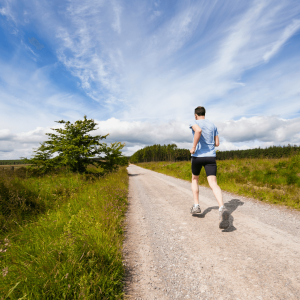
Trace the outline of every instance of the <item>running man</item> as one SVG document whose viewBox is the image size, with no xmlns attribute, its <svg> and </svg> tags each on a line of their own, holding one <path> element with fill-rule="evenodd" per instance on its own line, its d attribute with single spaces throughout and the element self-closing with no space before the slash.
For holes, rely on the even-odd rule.
<svg viewBox="0 0 300 300">
<path fill-rule="evenodd" d="M 219 228 L 226 229 L 229 227 L 229 213 L 224 205 L 221 190 L 217 183 L 216 174 L 217 176 L 216 154 L 215 147 L 219 147 L 219 140 L 217 127 L 211 122 L 205 119 L 205 115 L 206 111 L 204 107 L 198 106 L 195 110 L 195 120 L 189 125 L 192 130 L 193 136 L 193 146 L 190 151 L 192 156 L 192 190 L 195 205 L 191 209 L 191 214 L 202 213 L 199 204 L 199 191 L 198 180 L 202 167 L 204 167 L 209 185 L 213 192 L 219 204 Z"/>
</svg>

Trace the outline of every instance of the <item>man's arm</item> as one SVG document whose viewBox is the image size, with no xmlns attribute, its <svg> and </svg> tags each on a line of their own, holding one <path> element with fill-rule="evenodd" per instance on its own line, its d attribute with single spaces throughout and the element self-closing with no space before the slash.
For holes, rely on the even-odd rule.
<svg viewBox="0 0 300 300">
<path fill-rule="evenodd" d="M 199 141 L 201 136 L 202 130 L 197 124 L 196 124 L 192 126 L 192 128 L 194 132 L 194 137 L 193 146 L 190 151 L 191 154 L 194 154 L 195 152 L 196 147 Z"/>
<path fill-rule="evenodd" d="M 217 136 L 214 137 L 215 143 L 215 147 L 218 147 L 219 145 L 219 137 Z"/>
</svg>

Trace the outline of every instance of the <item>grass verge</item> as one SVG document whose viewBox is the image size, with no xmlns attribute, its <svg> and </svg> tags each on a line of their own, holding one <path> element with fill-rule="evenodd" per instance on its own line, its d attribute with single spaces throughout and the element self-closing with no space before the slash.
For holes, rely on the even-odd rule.
<svg viewBox="0 0 300 300">
<path fill-rule="evenodd" d="M 2 181 L 2 186 L 10 185 L 13 190 L 9 197 L 13 198 L 10 210 L 11 216 L 18 220 L 15 227 L 8 222 L 3 229 L 0 242 L 0 266 L 2 274 L 0 274 L 0 299 L 121 299 L 123 295 L 123 282 L 124 270 L 122 262 L 123 220 L 127 206 L 128 178 L 126 168 L 122 167 L 119 171 L 100 178 L 77 174 L 46 176 L 42 178 L 12 179 L 10 183 Z M 19 204 L 15 201 L 18 195 L 21 200 Z M 25 186 L 25 192 L 20 194 Z M 18 210 L 22 212 L 13 214 Z"/>
<path fill-rule="evenodd" d="M 283 205 L 300 210 L 300 154 L 289 158 L 273 159 L 237 159 L 221 161 L 217 161 L 218 169 L 218 183 L 223 190 L 245 196 L 253 197 L 258 200 L 270 203 Z M 139 166 L 168 175 L 190 181 L 191 179 L 191 162 L 152 162 L 150 163 L 138 163 Z M 204 169 L 202 171 L 199 180 L 200 185 L 208 186 Z"/>
</svg>

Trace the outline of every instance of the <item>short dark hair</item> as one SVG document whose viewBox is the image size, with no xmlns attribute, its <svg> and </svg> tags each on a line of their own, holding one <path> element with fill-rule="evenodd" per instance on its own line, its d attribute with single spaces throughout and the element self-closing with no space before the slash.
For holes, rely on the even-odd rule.
<svg viewBox="0 0 300 300">
<path fill-rule="evenodd" d="M 204 107 L 200 106 L 199 105 L 196 109 L 195 107 L 195 114 L 197 114 L 199 116 L 205 116 L 206 111 Z"/>
</svg>

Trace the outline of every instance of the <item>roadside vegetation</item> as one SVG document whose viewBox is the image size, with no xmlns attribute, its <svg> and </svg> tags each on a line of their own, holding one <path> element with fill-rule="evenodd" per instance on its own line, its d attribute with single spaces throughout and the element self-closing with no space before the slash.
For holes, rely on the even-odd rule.
<svg viewBox="0 0 300 300">
<path fill-rule="evenodd" d="M 87 119 L 85 115 L 83 120 L 79 120 L 73 123 L 61 119 L 59 128 L 53 128 L 54 133 L 47 133 L 48 138 L 34 152 L 33 159 L 22 158 L 22 161 L 31 165 L 19 168 L 0 169 L 0 300 L 11 299 L 121 299 L 123 295 L 123 286 L 124 270 L 122 259 L 123 223 L 127 206 L 128 178 L 126 167 L 128 159 L 122 156 L 121 150 L 125 145 L 117 141 L 109 145 L 100 141 L 108 136 L 88 134 L 98 129 L 93 119 Z"/>
<path fill-rule="evenodd" d="M 93 168 L 89 174 L 56 172 L 37 177 L 28 175 L 28 170 L 8 171 L 0 171 L 0 216 L 1 220 L 0 247 L 0 299 L 122 299 L 124 269 L 122 263 L 121 249 L 123 238 L 123 222 L 127 204 L 128 176 L 125 167 L 121 167 L 118 171 L 99 177 L 97 169 Z"/>
<path fill-rule="evenodd" d="M 45 173 L 57 169 L 65 168 L 73 172 L 85 173 L 89 165 L 101 167 L 105 172 L 115 170 L 120 165 L 128 165 L 128 159 L 122 155 L 121 150 L 125 145 L 119 142 L 110 143 L 110 146 L 101 141 L 110 134 L 102 135 L 91 135 L 90 133 L 99 129 L 93 119 L 88 119 L 85 115 L 83 120 L 78 120 L 73 123 L 64 120 L 56 121 L 56 123 L 61 124 L 58 128 L 50 128 L 54 132 L 46 133 L 48 139 L 41 143 L 39 147 L 34 151 L 35 155 L 31 159 L 23 158 L 21 159 L 32 166 L 29 167 L 37 170 L 41 173 Z"/>
<path fill-rule="evenodd" d="M 218 166 L 218 183 L 223 190 L 250 197 L 270 203 L 283 205 L 297 209 L 300 209 L 300 154 L 286 158 L 274 159 L 255 159 L 255 158 L 223 160 L 217 162 Z M 190 162 L 160 162 L 136 163 L 140 166 L 151 170 L 182 179 L 191 181 L 191 163 Z M 204 169 L 200 173 L 199 185 L 208 186 Z"/>
</svg>

